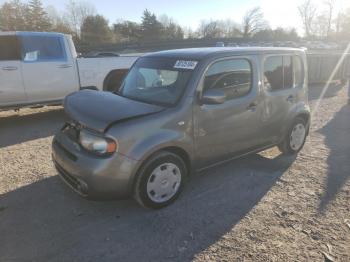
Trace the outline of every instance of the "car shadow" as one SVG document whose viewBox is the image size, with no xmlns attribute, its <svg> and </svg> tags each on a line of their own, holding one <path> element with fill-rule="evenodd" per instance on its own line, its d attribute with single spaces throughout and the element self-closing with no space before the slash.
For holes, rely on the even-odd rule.
<svg viewBox="0 0 350 262">
<path fill-rule="evenodd" d="M 342 108 L 324 128 L 318 131 L 325 136 L 325 143 L 330 151 L 327 159 L 328 169 L 328 174 L 325 189 L 320 201 L 319 210 L 320 213 L 324 212 L 327 206 L 336 196 L 343 187 L 350 179 L 350 142 L 350 105 L 344 105 Z"/>
<path fill-rule="evenodd" d="M 326 84 L 314 84 L 309 86 L 309 99 L 310 101 L 319 99 Z M 333 82 L 335 83 L 331 83 L 325 94 L 323 98 L 329 98 L 337 96 L 338 92 L 344 88 L 344 84 L 342 84 L 339 82 Z"/>
<path fill-rule="evenodd" d="M 0 116 L 0 148 L 10 146 L 21 143 L 51 136 L 61 127 L 65 121 L 64 109 L 60 108 L 38 113 L 33 110 L 33 114 L 24 115 L 20 115 Z"/>
<path fill-rule="evenodd" d="M 156 211 L 142 209 L 132 200 L 105 202 L 93 202 L 82 199 L 74 193 L 56 176 L 45 179 L 0 196 L 0 261 L 166 261 L 190 261 L 197 254 L 217 241 L 252 210 L 292 164 L 296 158 L 279 155 L 271 159 L 257 154 L 246 157 L 195 175 L 188 184 L 181 197 L 172 205 L 164 209 Z"/>
</svg>

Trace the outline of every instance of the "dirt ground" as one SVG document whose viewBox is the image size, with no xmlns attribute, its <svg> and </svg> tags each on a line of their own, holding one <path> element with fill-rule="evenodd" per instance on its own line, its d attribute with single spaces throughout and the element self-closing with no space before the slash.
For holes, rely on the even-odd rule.
<svg viewBox="0 0 350 262">
<path fill-rule="evenodd" d="M 61 182 L 51 162 L 50 145 L 54 132 L 61 126 L 65 118 L 61 107 L 0 113 L 0 261 L 192 261 L 350 261 L 350 108 L 346 99 L 346 88 L 334 85 L 327 93 L 314 117 L 310 136 L 304 149 L 297 158 L 281 156 L 276 148 L 251 156 L 197 174 L 191 181 L 178 201 L 168 208 L 157 211 L 143 210 L 132 200 L 105 202 L 90 202 L 79 197 Z M 310 87 L 310 101 L 314 110 L 322 86 Z"/>
</svg>

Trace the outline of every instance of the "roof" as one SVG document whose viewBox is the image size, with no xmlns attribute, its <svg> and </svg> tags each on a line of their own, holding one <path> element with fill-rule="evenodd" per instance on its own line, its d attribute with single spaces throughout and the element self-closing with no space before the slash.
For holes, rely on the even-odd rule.
<svg viewBox="0 0 350 262">
<path fill-rule="evenodd" d="M 19 35 L 37 35 L 54 36 L 62 36 L 65 34 L 54 32 L 38 32 L 20 31 L 7 31 L 3 32 L 0 32 L 0 36 L 4 36 Z"/>
<path fill-rule="evenodd" d="M 291 48 L 269 47 L 210 47 L 206 48 L 197 48 L 179 49 L 164 51 L 157 52 L 144 55 L 144 57 L 158 57 L 179 58 L 183 58 L 197 60 L 201 60 L 207 58 L 221 56 L 235 55 L 248 54 L 276 53 L 301 52 L 305 52 L 301 49 Z"/>
</svg>

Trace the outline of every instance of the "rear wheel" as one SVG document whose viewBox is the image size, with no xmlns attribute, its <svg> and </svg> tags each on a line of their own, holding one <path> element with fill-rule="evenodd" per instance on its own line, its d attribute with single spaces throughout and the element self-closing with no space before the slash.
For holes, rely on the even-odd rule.
<svg viewBox="0 0 350 262">
<path fill-rule="evenodd" d="M 187 169 L 183 160 L 175 154 L 168 152 L 160 152 L 145 163 L 139 172 L 134 191 L 134 196 L 138 203 L 147 208 L 158 209 L 165 207 L 175 201 L 182 191 L 187 175 Z"/>
<path fill-rule="evenodd" d="M 280 145 L 278 146 L 280 150 L 283 154 L 289 155 L 296 154 L 301 151 L 305 143 L 308 131 L 308 127 L 307 124 L 303 118 L 297 117 L 294 121 L 286 136 Z"/>
</svg>

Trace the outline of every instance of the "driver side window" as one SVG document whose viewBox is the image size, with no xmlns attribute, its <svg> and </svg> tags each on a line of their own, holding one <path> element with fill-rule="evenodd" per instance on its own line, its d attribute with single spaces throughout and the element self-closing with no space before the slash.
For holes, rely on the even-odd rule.
<svg viewBox="0 0 350 262">
<path fill-rule="evenodd" d="M 214 63 L 208 70 L 205 77 L 204 90 L 213 89 L 222 89 L 226 96 L 226 100 L 230 100 L 242 97 L 246 95 L 250 92 L 252 85 L 252 71 L 250 62 L 246 59 L 232 59 L 228 60 L 225 60 Z"/>
</svg>

